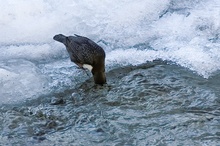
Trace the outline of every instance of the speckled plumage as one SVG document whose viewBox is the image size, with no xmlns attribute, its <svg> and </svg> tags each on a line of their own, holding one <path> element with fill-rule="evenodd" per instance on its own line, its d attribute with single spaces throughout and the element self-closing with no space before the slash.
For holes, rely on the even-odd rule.
<svg viewBox="0 0 220 146">
<path fill-rule="evenodd" d="M 64 44 L 65 45 L 70 57 L 71 61 L 78 65 L 78 66 L 82 68 L 84 64 L 87 64 L 92 66 L 92 72 L 94 77 L 95 83 L 99 84 L 103 84 L 106 82 L 105 75 L 105 53 L 102 47 L 101 47 L 91 40 L 89 38 L 77 35 L 73 36 L 69 36 L 67 37 L 61 34 L 59 34 L 54 36 L 54 40 L 55 40 Z"/>
</svg>

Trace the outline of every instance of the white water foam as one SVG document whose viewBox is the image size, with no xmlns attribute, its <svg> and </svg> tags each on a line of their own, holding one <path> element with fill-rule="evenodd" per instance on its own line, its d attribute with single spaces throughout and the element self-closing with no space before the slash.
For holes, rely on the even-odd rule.
<svg viewBox="0 0 220 146">
<path fill-rule="evenodd" d="M 14 100 L 24 99 L 44 93 L 50 92 L 52 87 L 54 89 L 74 85 L 69 82 L 79 75 L 76 68 L 69 60 L 68 55 L 63 45 L 54 41 L 52 38 L 55 34 L 62 33 L 66 35 L 80 34 L 88 37 L 99 43 L 106 51 L 106 67 L 118 65 L 122 66 L 129 64 L 135 65 L 156 59 L 170 60 L 182 66 L 186 67 L 200 75 L 207 78 L 220 69 L 219 63 L 220 59 L 220 0 L 159 0 L 155 1 L 149 0 L 139 0 L 135 1 L 131 0 L 122 1 L 96 0 L 64 0 L 40 0 L 36 1 L 32 0 L 21 0 L 17 1 L 11 0 L 4 1 L 0 0 L 0 7 L 1 11 L 0 16 L 0 86 L 0 103 L 7 103 Z"/>
</svg>

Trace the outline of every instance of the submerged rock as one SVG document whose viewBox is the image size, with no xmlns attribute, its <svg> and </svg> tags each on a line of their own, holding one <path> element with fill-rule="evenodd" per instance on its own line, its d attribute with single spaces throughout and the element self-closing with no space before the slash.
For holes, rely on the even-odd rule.
<svg viewBox="0 0 220 146">
<path fill-rule="evenodd" d="M 49 104 L 54 105 L 58 105 L 66 103 L 65 102 L 63 98 L 52 97 L 51 99 L 51 103 Z"/>
</svg>

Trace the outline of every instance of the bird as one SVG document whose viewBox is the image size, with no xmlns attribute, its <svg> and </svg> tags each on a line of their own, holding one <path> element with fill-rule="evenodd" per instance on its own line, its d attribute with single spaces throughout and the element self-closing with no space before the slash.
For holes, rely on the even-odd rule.
<svg viewBox="0 0 220 146">
<path fill-rule="evenodd" d="M 106 83 L 105 64 L 105 59 L 106 55 L 104 49 L 100 46 L 90 39 L 86 37 L 75 34 L 73 35 L 75 36 L 66 36 L 62 34 L 58 34 L 54 36 L 53 39 L 64 44 L 69 55 L 71 61 L 75 63 L 76 65 L 82 69 L 86 69 L 90 70 L 93 75 L 93 77 L 95 84 L 97 84 L 102 85 Z"/>
</svg>

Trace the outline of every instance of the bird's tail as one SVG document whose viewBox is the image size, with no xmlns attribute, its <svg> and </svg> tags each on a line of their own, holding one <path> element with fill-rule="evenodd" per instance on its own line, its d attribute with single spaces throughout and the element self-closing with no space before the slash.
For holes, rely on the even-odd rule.
<svg viewBox="0 0 220 146">
<path fill-rule="evenodd" d="M 52 38 L 55 40 L 64 44 L 65 45 L 66 45 L 66 41 L 67 37 L 62 34 L 57 34 L 59 35 L 56 35 Z"/>
</svg>

